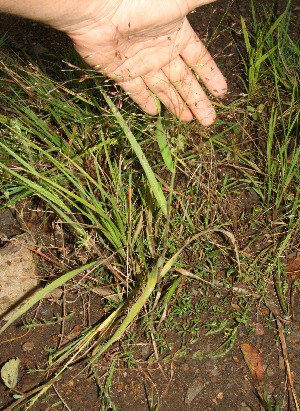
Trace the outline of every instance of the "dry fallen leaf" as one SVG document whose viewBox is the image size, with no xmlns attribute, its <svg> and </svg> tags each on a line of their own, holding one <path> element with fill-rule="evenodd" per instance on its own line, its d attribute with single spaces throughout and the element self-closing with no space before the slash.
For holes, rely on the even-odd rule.
<svg viewBox="0 0 300 411">
<path fill-rule="evenodd" d="M 288 279 L 291 281 L 298 279 L 300 276 L 300 256 L 294 253 L 287 256 L 287 262 L 285 268 L 288 275 Z"/>
<path fill-rule="evenodd" d="M 7 388 L 14 389 L 18 381 L 18 370 L 20 362 L 20 358 L 12 358 L 3 365 L 1 369 L 1 377 Z"/>
<path fill-rule="evenodd" d="M 107 298 L 110 299 L 115 302 L 120 302 L 120 300 L 118 296 L 113 290 L 113 289 L 108 286 L 104 287 L 95 287 L 91 289 L 91 291 L 99 295 Z"/>
<path fill-rule="evenodd" d="M 263 362 L 262 357 L 258 350 L 250 344 L 246 343 L 240 345 L 244 358 L 244 359 L 248 367 L 253 379 L 257 380 L 261 380 L 264 376 Z"/>
<path fill-rule="evenodd" d="M 286 271 L 289 272 L 300 271 L 300 255 L 288 255 L 287 258 Z"/>
</svg>

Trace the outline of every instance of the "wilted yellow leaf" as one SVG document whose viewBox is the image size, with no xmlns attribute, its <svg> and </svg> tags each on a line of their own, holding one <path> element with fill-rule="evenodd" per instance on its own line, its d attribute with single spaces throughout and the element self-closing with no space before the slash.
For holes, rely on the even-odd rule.
<svg viewBox="0 0 300 411">
<path fill-rule="evenodd" d="M 18 381 L 18 370 L 20 362 L 20 358 L 12 358 L 3 365 L 1 369 L 1 377 L 4 383 L 8 388 L 13 389 L 16 385 Z"/>
</svg>

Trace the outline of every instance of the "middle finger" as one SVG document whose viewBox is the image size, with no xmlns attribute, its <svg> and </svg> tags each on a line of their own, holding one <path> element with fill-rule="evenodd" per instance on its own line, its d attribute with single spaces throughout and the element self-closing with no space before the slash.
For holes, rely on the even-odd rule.
<svg viewBox="0 0 300 411">
<path fill-rule="evenodd" d="M 158 70 L 160 71 L 143 76 L 146 85 L 172 113 L 183 121 L 190 121 L 193 119 L 193 115 L 188 106 L 183 99 L 181 95 L 174 86 L 170 80 L 165 74 L 163 70 Z"/>
</svg>

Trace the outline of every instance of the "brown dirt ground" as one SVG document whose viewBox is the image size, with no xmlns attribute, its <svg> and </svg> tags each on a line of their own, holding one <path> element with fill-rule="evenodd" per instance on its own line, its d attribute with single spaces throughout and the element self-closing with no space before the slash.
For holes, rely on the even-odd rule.
<svg viewBox="0 0 300 411">
<path fill-rule="evenodd" d="M 119 411 L 150 411 L 151 396 L 158 402 L 160 411 L 208 411 L 212 410 L 233 411 L 257 411 L 262 409 L 257 393 L 268 392 L 281 405 L 282 410 L 293 410 L 293 406 L 288 403 L 287 383 L 283 356 L 276 326 L 272 328 L 261 327 L 270 313 L 266 307 L 259 307 L 250 314 L 253 319 L 253 329 L 263 332 L 249 332 L 240 326 L 234 348 L 221 358 L 210 358 L 202 354 L 213 352 L 222 341 L 220 337 L 213 335 L 207 336 L 204 329 L 195 344 L 186 343 L 185 355 L 178 355 L 184 339 L 175 333 L 169 333 L 164 336 L 171 344 L 169 360 L 153 361 L 153 345 L 142 339 L 132 347 L 135 360 L 132 366 L 126 361 L 117 361 L 118 345 L 95 365 L 94 374 L 90 376 L 80 363 L 71 369 L 30 409 L 38 411 L 54 410 L 91 411 L 103 409 L 103 397 L 99 396 L 99 390 L 95 381 L 95 375 L 102 385 L 108 374 L 108 365 L 115 359 L 115 371 L 110 393 L 112 400 Z M 96 295 L 87 296 L 72 289 L 62 297 L 58 295 L 46 299 L 14 325 L 0 339 L 0 366 L 13 356 L 21 359 L 20 378 L 17 388 L 22 392 L 29 391 L 44 381 L 45 375 L 39 372 L 29 373 L 25 370 L 42 368 L 46 363 L 48 354 L 45 349 L 62 344 L 69 340 L 86 325 L 96 323 L 100 316 L 102 303 L 101 297 Z M 248 0 L 241 0 L 237 2 L 220 2 L 202 8 L 190 15 L 190 20 L 202 39 L 213 39 L 208 46 L 228 78 L 230 87 L 229 100 L 240 93 L 241 65 L 234 42 L 242 41 L 239 35 L 239 19 L 241 13 L 247 20 L 251 14 Z M 61 58 L 70 46 L 68 39 L 51 29 L 32 22 L 9 16 L 0 15 L 0 35 L 9 32 L 11 48 L 20 53 L 26 52 L 39 63 L 43 58 L 43 52 L 49 51 Z M 299 362 L 300 338 L 300 304 L 295 297 L 294 320 L 289 326 L 291 332 L 286 336 L 288 353 L 296 388 L 300 389 L 300 366 Z M 264 361 L 264 378 L 260 381 L 254 381 L 246 365 L 240 348 L 242 343 L 250 343 L 258 349 Z M 10 238 L 28 229 L 29 220 L 21 221 L 8 210 L 0 214 L 0 231 Z M 12 401 L 11 393 L 0 382 L 0 409 L 5 411 Z M 40 229 L 39 216 L 30 216 L 30 229 L 34 233 L 45 231 L 45 236 L 50 236 L 45 228 Z M 54 270 L 50 263 L 38 261 L 43 271 L 50 279 Z M 25 328 L 20 325 L 34 321 L 40 324 L 38 328 Z M 53 320 L 72 313 L 71 317 L 53 325 Z M 299 16 L 299 3 L 294 2 L 295 18 Z M 274 307 L 280 312 L 279 307 L 274 296 Z M 279 6 L 284 7 L 286 1 L 279 1 Z M 54 406 L 59 399 L 64 405 Z M 37 243 L 42 240 L 38 236 Z M 258 0 L 254 3 L 260 5 Z"/>
</svg>

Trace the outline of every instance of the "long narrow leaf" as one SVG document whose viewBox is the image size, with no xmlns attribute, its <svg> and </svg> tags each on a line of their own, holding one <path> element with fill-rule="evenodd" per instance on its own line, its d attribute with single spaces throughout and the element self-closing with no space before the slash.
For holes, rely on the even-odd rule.
<svg viewBox="0 0 300 411">
<path fill-rule="evenodd" d="M 110 97 L 106 94 L 102 88 L 100 88 L 104 98 L 112 111 L 114 115 L 124 132 L 130 143 L 132 148 L 137 156 L 143 168 L 153 192 L 154 195 L 162 211 L 165 216 L 167 215 L 167 203 L 162 190 L 148 162 L 148 161 L 135 137 L 126 123 L 123 117 L 114 104 Z"/>
<path fill-rule="evenodd" d="M 157 283 L 159 271 L 163 263 L 163 259 L 159 258 L 149 275 L 147 283 L 141 295 L 132 307 L 127 315 L 121 325 L 107 343 L 105 343 L 99 350 L 98 346 L 94 351 L 93 354 L 92 363 L 109 348 L 112 344 L 120 339 L 129 326 L 133 321 L 141 310 L 154 290 Z"/>
<path fill-rule="evenodd" d="M 162 156 L 165 164 L 169 171 L 173 172 L 174 170 L 174 163 L 172 159 L 172 156 L 170 148 L 167 140 L 165 131 L 164 131 L 161 119 L 159 118 L 157 122 L 156 130 L 157 142 Z"/>
</svg>

